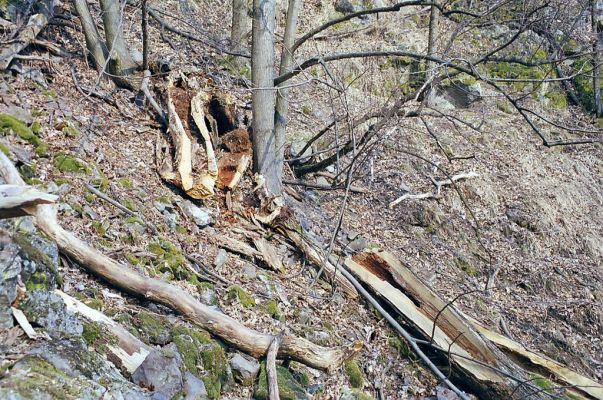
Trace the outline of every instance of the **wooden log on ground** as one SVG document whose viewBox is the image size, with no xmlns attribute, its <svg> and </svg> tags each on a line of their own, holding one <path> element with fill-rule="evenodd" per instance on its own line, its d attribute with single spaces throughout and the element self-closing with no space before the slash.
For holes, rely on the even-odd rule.
<svg viewBox="0 0 603 400">
<path fill-rule="evenodd" d="M 370 249 L 345 259 L 345 266 L 364 283 L 389 304 L 413 327 L 417 334 L 428 344 L 432 344 L 446 352 L 452 368 L 452 376 L 466 388 L 484 398 L 493 399 L 501 399 L 524 398 L 529 395 L 531 399 L 543 398 L 547 395 L 543 392 L 538 393 L 536 388 L 523 382 L 530 382 L 529 375 L 506 356 L 492 344 L 481 337 L 464 317 L 456 311 L 453 305 L 443 300 L 417 277 L 393 255 L 379 249 Z"/>
<path fill-rule="evenodd" d="M 144 276 L 124 265 L 113 260 L 79 239 L 72 233 L 67 231 L 60 226 L 56 218 L 56 212 L 51 205 L 40 205 L 25 209 L 35 218 L 37 227 L 55 241 L 61 252 L 70 256 L 89 271 L 122 290 L 142 298 L 162 304 L 181 314 L 195 324 L 217 336 L 234 347 L 255 357 L 260 357 L 266 353 L 275 336 L 256 331 L 245 326 L 234 319 L 199 302 L 189 293 L 167 282 Z M 331 348 L 316 345 L 308 340 L 294 336 L 288 335 L 283 337 L 279 350 L 279 356 L 298 361 L 311 367 L 326 370 L 337 368 L 347 359 L 359 351 L 362 346 L 362 342 L 356 342 L 346 346 Z M 0 173 L 9 184 L 25 185 L 14 166 L 4 154 L 0 153 Z"/>
</svg>

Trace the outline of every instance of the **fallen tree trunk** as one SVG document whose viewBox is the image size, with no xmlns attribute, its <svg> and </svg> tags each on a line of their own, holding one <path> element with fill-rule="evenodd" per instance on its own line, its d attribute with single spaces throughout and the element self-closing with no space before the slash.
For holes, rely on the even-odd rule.
<svg viewBox="0 0 603 400">
<path fill-rule="evenodd" d="M 191 294 L 166 282 L 141 275 L 128 267 L 113 260 L 79 239 L 73 234 L 62 228 L 57 222 L 55 209 L 48 205 L 41 205 L 24 209 L 35 218 L 37 227 L 52 238 L 56 243 L 61 252 L 70 256 L 89 271 L 122 290 L 169 307 L 236 348 L 258 358 L 265 354 L 274 339 L 273 335 L 259 332 L 246 327 L 234 319 L 199 302 Z M 280 357 L 287 357 L 305 364 L 311 367 L 326 370 L 339 367 L 347 359 L 360 350 L 362 343 L 356 342 L 348 346 L 329 348 L 316 345 L 303 338 L 288 335 L 283 337 L 278 353 Z M 14 166 L 4 154 L 0 154 L 0 173 L 9 184 L 25 185 Z"/>
<path fill-rule="evenodd" d="M 597 399 L 603 400 L 603 386 L 591 379 L 571 370 L 558 362 L 530 351 L 521 344 L 505 336 L 499 334 L 488 329 L 472 318 L 466 317 L 477 328 L 478 332 L 493 343 L 503 351 L 511 356 L 526 369 L 540 375 L 551 376 L 555 377 L 555 380 L 568 385 L 571 389 L 570 391 L 574 397 L 591 396 Z"/>
<path fill-rule="evenodd" d="M 395 309 L 405 320 L 409 322 L 416 332 L 427 344 L 440 349 L 447 353 L 447 360 L 452 369 L 452 376 L 481 397 L 489 399 L 504 399 L 529 397 L 533 399 L 546 398 L 546 394 L 529 384 L 530 379 L 527 373 L 508 358 L 489 342 L 484 340 L 466 320 L 457 312 L 451 304 L 444 301 L 392 255 L 381 250 L 367 250 L 346 259 L 345 266 L 355 275 Z"/>
</svg>

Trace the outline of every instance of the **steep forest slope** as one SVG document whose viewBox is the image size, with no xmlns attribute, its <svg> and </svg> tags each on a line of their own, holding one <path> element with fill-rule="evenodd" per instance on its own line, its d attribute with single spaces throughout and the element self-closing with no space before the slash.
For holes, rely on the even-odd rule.
<svg viewBox="0 0 603 400">
<path fill-rule="evenodd" d="M 285 201 L 295 212 L 304 235 L 341 257 L 377 247 L 388 250 L 460 312 L 601 384 L 603 380 L 603 156 L 600 142 L 548 147 L 505 98 L 485 83 L 464 76 L 446 83 L 422 115 L 412 116 L 424 99 L 410 99 L 358 156 L 350 174 L 339 169 L 353 158 L 352 154 L 321 171 L 296 176 L 294 162 L 285 163 Z M 57 197 L 58 222 L 85 242 L 138 273 L 173 284 L 201 302 L 260 332 L 301 337 L 327 348 L 348 348 L 361 340 L 363 347 L 341 366 L 326 371 L 286 359 L 277 370 L 281 398 L 404 399 L 453 399 L 458 397 L 434 376 L 385 320 L 364 298 L 350 296 L 330 279 L 317 279 L 318 267 L 279 230 L 266 227 L 253 217 L 261 205 L 256 178 L 249 168 L 234 191 L 219 190 L 206 200 L 195 200 L 160 176 L 161 158 L 157 143 L 167 134 L 150 105 L 140 106 L 141 93 L 119 88 L 99 74 L 87 60 L 85 38 L 70 2 L 61 2 L 51 23 L 38 35 L 40 42 L 27 48 L 0 77 L 0 149 L 18 169 L 26 183 Z M 37 229 L 32 216 L 0 219 L 0 397 L 14 399 L 45 398 L 267 398 L 265 358 L 249 356 L 165 306 L 93 275 Z M 320 160 L 322 155 L 370 127 L 372 122 L 352 122 L 391 103 L 399 90 L 409 90 L 423 70 L 405 57 L 376 57 L 341 60 L 311 67 L 290 81 L 286 158 Z M 156 17 L 148 19 L 152 63 L 157 65 L 149 86 L 161 104 L 166 105 L 169 73 L 213 94 L 215 115 L 224 117 L 223 104 L 236 108 L 233 128 L 248 128 L 251 117 L 250 63 L 222 52 L 230 34 L 231 7 L 218 0 L 148 2 Z M 297 51 L 296 62 L 336 53 L 427 48 L 428 12 L 424 7 L 408 7 L 399 12 L 367 16 L 332 26 Z M 580 127 L 600 140 L 596 118 L 566 100 L 559 82 L 514 87 L 543 118 L 535 124 L 553 140 L 576 137 L 542 120 Z M 77 315 L 55 288 L 111 318 L 150 355 L 143 368 L 131 372 L 113 350 L 119 343 L 101 322 Z M 450 51 L 455 59 L 470 58 L 511 32 L 510 26 L 496 25 L 467 32 Z M 342 15 L 330 0 L 304 0 L 297 32 L 302 33 Z M 123 24 L 127 43 L 138 55 L 142 50 L 139 3 L 124 2 Z M 509 51 L 530 53 L 541 38 L 533 31 Z M 251 246 L 260 239 L 269 244 L 280 270 Z M 339 121 L 301 156 L 297 154 L 311 138 L 335 120 Z M 277 40 L 283 36 L 286 1 L 278 3 Z M 554 377 L 536 375 L 532 379 L 546 391 Z M 460 173 L 470 177 L 440 187 L 435 184 Z M 443 19 L 439 29 L 446 38 L 455 25 Z M 101 21 L 97 1 L 90 1 L 93 16 Z M 423 193 L 435 194 L 424 198 L 398 198 Z M 566 398 L 563 391 L 551 394 L 551 398 Z M 461 93 L 444 90 L 459 85 Z M 9 42 L 10 26 L 3 37 Z"/>
</svg>

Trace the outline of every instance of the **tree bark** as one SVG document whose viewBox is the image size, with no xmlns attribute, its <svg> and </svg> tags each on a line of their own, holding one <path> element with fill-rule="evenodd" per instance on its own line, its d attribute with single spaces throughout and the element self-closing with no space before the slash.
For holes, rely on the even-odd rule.
<svg viewBox="0 0 603 400">
<path fill-rule="evenodd" d="M 249 19 L 247 9 L 248 0 L 232 0 L 232 6 L 233 10 L 231 32 L 231 51 L 234 53 L 241 53 L 245 48 L 245 39 L 249 30 Z"/>
<path fill-rule="evenodd" d="M 253 34 L 252 53 L 252 78 L 254 90 L 252 95 L 253 127 L 253 151 L 254 171 L 264 176 L 266 187 L 271 194 L 278 196 L 282 191 L 282 158 L 276 155 L 284 149 L 278 149 L 274 126 L 275 95 L 274 90 L 273 70 L 275 57 L 274 52 L 275 8 L 275 0 L 254 0 Z"/>
<path fill-rule="evenodd" d="M 284 162 L 284 149 L 285 143 L 288 109 L 288 100 L 287 98 L 289 90 L 284 87 L 287 84 L 281 83 L 276 93 L 276 104 L 274 118 L 276 147 L 277 151 L 276 156 L 276 163 L 282 166 Z M 297 27 L 297 23 L 300 7 L 300 0 L 289 0 L 288 5 L 283 47 L 281 57 L 279 74 L 281 75 L 290 71 L 293 57 L 293 48 Z M 281 173 L 279 177 L 282 181 L 282 168 L 280 168 Z"/>
<path fill-rule="evenodd" d="M 117 84 L 128 88 L 132 88 L 132 83 L 127 79 L 122 79 L 132 74 L 136 67 L 123 36 L 122 30 L 123 20 L 118 0 L 100 0 L 100 4 L 102 12 L 102 16 L 106 39 L 106 45 L 109 50 L 109 72 L 113 75 L 113 79 Z"/>
<path fill-rule="evenodd" d="M 434 5 L 432 5 L 430 11 L 429 31 L 428 40 L 428 46 L 427 55 L 430 57 L 435 57 L 437 51 L 437 47 L 436 43 L 439 35 L 439 18 L 440 10 Z M 429 82 L 429 89 L 427 90 L 426 97 L 428 102 L 432 102 L 435 91 L 433 85 L 433 80 L 437 74 L 436 68 L 438 64 L 432 60 L 427 63 L 426 82 Z"/>
<path fill-rule="evenodd" d="M 593 82 L 594 110 L 597 117 L 601 117 L 603 114 L 603 102 L 601 96 L 600 74 L 601 64 L 603 61 L 603 1 L 599 0 L 591 0 L 591 9 L 592 29 L 594 36 L 592 64 L 593 68 Z"/>
<path fill-rule="evenodd" d="M 85 38 L 87 50 L 89 51 L 91 60 L 97 70 L 101 71 L 105 65 L 108 52 L 106 45 L 101 37 L 91 14 L 86 0 L 73 0 L 74 7 L 79 17 L 81 23 Z"/>
</svg>

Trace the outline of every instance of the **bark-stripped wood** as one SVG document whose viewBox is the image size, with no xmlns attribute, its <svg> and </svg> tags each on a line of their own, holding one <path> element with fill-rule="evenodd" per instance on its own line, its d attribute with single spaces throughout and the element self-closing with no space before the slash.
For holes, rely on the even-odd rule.
<svg viewBox="0 0 603 400">
<path fill-rule="evenodd" d="M 285 269 L 281 257 L 277 253 L 275 248 L 269 242 L 262 238 L 258 238 L 253 240 L 254 245 L 261 254 L 261 258 L 269 269 L 278 272 L 284 272 Z"/>
<path fill-rule="evenodd" d="M 55 241 L 61 252 L 68 255 L 89 271 L 122 290 L 132 294 L 164 305 L 183 315 L 192 322 L 209 331 L 234 347 L 255 357 L 263 356 L 274 339 L 273 335 L 256 331 L 245 326 L 234 319 L 201 303 L 186 291 L 167 282 L 141 275 L 127 266 L 119 263 L 77 238 L 74 234 L 62 228 L 57 221 L 55 209 L 50 205 L 38 205 L 24 210 L 34 216 L 37 227 Z M 288 335 L 283 338 L 279 351 L 279 356 L 293 359 L 314 368 L 327 370 L 339 367 L 347 359 L 359 351 L 363 342 L 356 342 L 348 346 L 329 348 L 317 345 L 303 338 Z M 0 174 L 9 184 L 26 185 L 14 166 L 6 156 L 0 152 Z"/>
<path fill-rule="evenodd" d="M 28 187 L 13 185 L 5 185 L 0 185 L 0 219 L 26 215 L 25 214 L 21 207 L 33 206 L 39 204 L 48 204 L 56 202 L 58 196 L 42 192 L 32 187 Z"/>
<path fill-rule="evenodd" d="M 460 379 L 477 394 L 492 399 L 520 398 L 529 395 L 538 398 L 542 397 L 525 385 L 519 384 L 517 380 L 529 382 L 529 374 L 513 362 L 491 343 L 483 339 L 469 322 L 448 303 L 442 299 L 418 278 L 394 256 L 382 250 L 371 249 L 345 259 L 345 265 L 355 275 L 395 309 L 399 314 L 413 326 L 418 335 L 449 353 L 453 375 Z"/>
<path fill-rule="evenodd" d="M 131 374 L 142 364 L 152 349 L 130 333 L 122 326 L 104 314 L 97 310 L 91 308 L 78 300 L 59 290 L 54 292 L 62 298 L 68 310 L 102 326 L 103 329 L 107 331 L 117 339 L 117 343 L 106 343 L 105 346 L 107 350 L 107 358 L 117 366 L 124 369 Z"/>
</svg>

